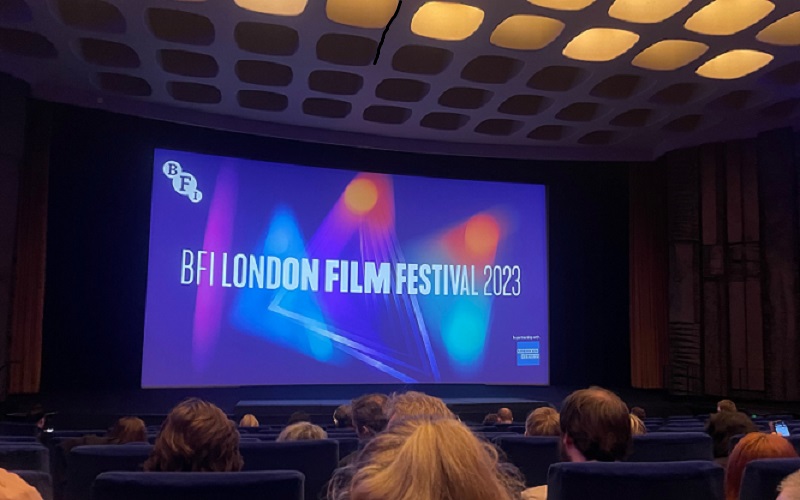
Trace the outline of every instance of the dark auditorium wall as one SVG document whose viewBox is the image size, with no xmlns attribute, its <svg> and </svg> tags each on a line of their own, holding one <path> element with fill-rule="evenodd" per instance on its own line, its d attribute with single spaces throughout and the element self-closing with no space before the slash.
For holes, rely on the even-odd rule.
<svg viewBox="0 0 800 500">
<path fill-rule="evenodd" d="M 798 276 L 798 258 L 800 246 L 799 192 L 800 174 L 800 134 L 787 129 L 762 134 L 758 138 L 704 146 L 671 153 L 652 168 L 637 174 L 652 183 L 657 193 L 663 193 L 661 209 L 649 211 L 650 222 L 656 227 L 664 227 L 663 245 L 645 248 L 639 260 L 653 263 L 649 274 L 658 285 L 664 269 L 668 277 L 665 293 L 670 298 L 649 314 L 661 318 L 666 337 L 662 356 L 670 361 L 663 377 L 666 387 L 676 394 L 710 395 L 775 400 L 800 400 L 800 280 Z M 632 310 L 638 310 L 635 294 L 632 298 Z"/>
<path fill-rule="evenodd" d="M 166 123 L 59 105 L 49 105 L 54 116 L 51 150 L 46 293 L 44 320 L 43 391 L 75 389 L 136 389 L 140 379 L 148 246 L 149 212 L 153 149 L 157 147 L 309 165 L 449 177 L 544 183 L 548 185 L 552 384 L 567 385 L 603 384 L 618 387 L 630 386 L 628 298 L 628 166 L 624 164 L 536 162 L 410 154 L 276 140 Z M 325 388 L 304 388 L 306 397 L 325 397 Z M 453 387 L 451 395 L 467 389 Z"/>
</svg>

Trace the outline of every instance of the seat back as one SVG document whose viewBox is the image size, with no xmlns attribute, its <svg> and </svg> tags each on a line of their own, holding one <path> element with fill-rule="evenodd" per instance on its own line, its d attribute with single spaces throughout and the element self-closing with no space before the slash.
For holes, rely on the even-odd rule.
<svg viewBox="0 0 800 500">
<path fill-rule="evenodd" d="M 497 445 L 505 454 L 509 462 L 519 468 L 525 478 L 526 487 L 531 487 L 546 484 L 549 466 L 560 461 L 559 452 L 559 437 L 553 437 L 499 436 L 495 441 Z"/>
<path fill-rule="evenodd" d="M 724 471 L 719 465 L 708 461 L 685 461 L 683 462 L 658 462 L 638 463 L 616 462 L 559 463 L 551 466 L 548 478 L 548 500 L 614 500 L 630 498 L 639 498 L 651 500 L 724 500 L 724 489 L 723 485 Z"/>
<path fill-rule="evenodd" d="M 303 475 L 296 471 L 281 470 L 279 471 L 261 471 L 220 473 L 208 472 L 107 472 L 99 475 L 92 486 L 91 500 L 216 500 L 225 499 L 258 500 L 303 500 Z"/>
<path fill-rule="evenodd" d="M 244 471 L 280 470 L 296 470 L 302 472 L 305 477 L 305 484 L 304 493 L 306 500 L 317 500 L 338 464 L 339 456 L 338 443 L 334 440 L 308 440 L 304 441 L 240 443 L 240 450 L 244 460 Z"/>
<path fill-rule="evenodd" d="M 72 449 L 67 456 L 66 465 L 66 480 L 63 499 L 68 500 L 88 500 L 92 484 L 97 476 L 107 471 L 139 471 L 152 450 L 152 444 L 136 444 L 79 446 Z"/>
<path fill-rule="evenodd" d="M 12 472 L 18 475 L 26 482 L 37 490 L 42 497 L 43 500 L 53 500 L 53 489 L 52 480 L 50 474 L 42 471 L 34 470 L 13 470 Z"/>
<path fill-rule="evenodd" d="M 661 462 L 695 460 L 713 460 L 713 442 L 711 437 L 704 433 L 685 432 L 687 433 L 657 433 L 633 436 L 632 454 L 627 458 L 627 462 Z"/>
<path fill-rule="evenodd" d="M 49 452 L 43 445 L 36 443 L 26 443 L 0 443 L 0 468 L 11 470 L 37 470 L 49 473 Z"/>
<path fill-rule="evenodd" d="M 786 476 L 800 469 L 800 458 L 791 458 L 789 459 L 761 459 L 750 462 L 745 468 L 742 480 L 739 500 L 774 500 L 778 497 L 777 487 Z"/>
</svg>

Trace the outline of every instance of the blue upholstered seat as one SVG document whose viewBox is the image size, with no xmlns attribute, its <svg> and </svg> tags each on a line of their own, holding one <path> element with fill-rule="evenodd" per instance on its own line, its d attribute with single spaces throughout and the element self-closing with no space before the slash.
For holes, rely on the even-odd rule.
<svg viewBox="0 0 800 500">
<path fill-rule="evenodd" d="M 79 446 L 71 450 L 67 456 L 66 469 L 66 484 L 64 490 L 64 500 L 88 500 L 92 483 L 99 474 L 110 471 L 139 471 L 153 448 L 151 444 L 135 444 L 113 445 Z"/>
<path fill-rule="evenodd" d="M 765 459 L 753 461 L 747 464 L 743 475 L 740 493 L 740 500 L 773 500 L 778 497 L 777 488 L 784 477 L 800 469 L 800 458 L 791 458 L 789 459 Z"/>
<path fill-rule="evenodd" d="M 175 473 L 161 472 L 106 472 L 97 477 L 92 488 L 92 500 L 223 500 L 227 499 L 244 500 L 303 500 L 303 475 L 296 471 L 275 471 L 233 472 L 220 473 L 206 472 L 179 472 Z"/>
<path fill-rule="evenodd" d="M 711 437 L 704 433 L 685 432 L 687 433 L 656 433 L 644 435 L 634 436 L 631 456 L 627 458 L 627 462 L 663 462 L 693 460 L 713 460 L 713 442 Z"/>
<path fill-rule="evenodd" d="M 338 464 L 339 456 L 338 443 L 334 440 L 316 440 L 281 442 L 260 442 L 256 443 L 246 442 L 240 444 L 240 450 L 244 460 L 244 471 L 265 470 L 296 470 L 302 472 L 305 477 L 305 500 L 316 500 L 328 481 Z"/>
<path fill-rule="evenodd" d="M 0 443 L 0 467 L 9 470 L 37 470 L 49 473 L 49 452 L 43 445 L 36 443 Z"/>
<path fill-rule="evenodd" d="M 50 474 L 46 472 L 35 470 L 13 470 L 12 472 L 20 476 L 25 481 L 36 489 L 40 494 L 44 500 L 53 500 L 53 489 L 52 480 Z"/>
<path fill-rule="evenodd" d="M 546 484 L 548 470 L 551 464 L 559 462 L 559 437 L 500 436 L 494 441 L 505 454 L 508 460 L 521 470 L 525 478 L 526 486 L 531 487 Z"/>
<path fill-rule="evenodd" d="M 683 462 L 659 462 L 639 463 L 617 462 L 559 463 L 551 466 L 548 479 L 548 500 L 609 500 L 632 499 L 663 500 L 724 500 L 723 480 L 725 471 L 716 463 L 705 461 L 685 461 Z"/>
</svg>

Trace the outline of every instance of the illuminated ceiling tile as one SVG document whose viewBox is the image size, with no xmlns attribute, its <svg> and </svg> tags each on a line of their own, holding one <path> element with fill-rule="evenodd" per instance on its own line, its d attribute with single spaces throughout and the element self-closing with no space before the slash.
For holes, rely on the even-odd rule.
<svg viewBox="0 0 800 500">
<path fill-rule="evenodd" d="M 722 54 L 702 65 L 696 72 L 700 76 L 713 79 L 723 79 L 727 80 L 740 78 L 752 73 L 762 68 L 773 60 L 773 56 L 763 52 L 751 50 L 733 50 Z"/>
<path fill-rule="evenodd" d="M 303 13 L 306 7 L 308 0 L 282 0 L 278 1 L 272 0 L 235 0 L 236 5 L 246 10 L 261 13 L 282 16 L 297 16 Z"/>
<path fill-rule="evenodd" d="M 411 24 L 411 29 L 414 34 L 429 38 L 448 41 L 459 41 L 468 38 L 479 28 L 484 18 L 484 11 L 479 8 L 459 3 L 434 1 L 430 1 L 421 6 L 414 15 Z"/>
<path fill-rule="evenodd" d="M 653 24 L 666 20 L 684 9 L 692 0 L 616 0 L 610 8 L 608 12 L 610 17 L 633 23 Z"/>
<path fill-rule="evenodd" d="M 716 0 L 694 14 L 684 25 L 688 30 L 707 35 L 732 35 L 753 25 L 768 15 L 776 7 L 772 2 L 765 0 Z"/>
<path fill-rule="evenodd" d="M 606 28 L 593 28 L 583 32 L 570 41 L 563 51 L 563 55 L 572 59 L 584 61 L 603 62 L 612 60 L 620 56 L 632 48 L 640 38 L 638 34 L 625 30 Z"/>
<path fill-rule="evenodd" d="M 493 45 L 504 48 L 522 50 L 536 50 L 544 48 L 555 40 L 563 31 L 565 24 L 558 20 L 540 16 L 530 15 L 515 15 L 506 19 L 496 27 L 491 36 L 490 41 Z"/>
<path fill-rule="evenodd" d="M 762 42 L 784 46 L 791 46 L 800 45 L 800 12 L 795 12 L 775 22 L 759 32 L 756 38 Z"/>
<path fill-rule="evenodd" d="M 643 51 L 633 59 L 632 64 L 642 68 L 659 71 L 669 71 L 677 69 L 686 65 L 694 61 L 704 54 L 709 48 L 707 45 L 699 42 L 684 40 L 664 40 L 654 44 Z"/>
<path fill-rule="evenodd" d="M 558 10 L 575 11 L 581 10 L 594 3 L 595 0 L 528 0 L 529 3 L 539 6 Z"/>
<path fill-rule="evenodd" d="M 326 9 L 327 17 L 332 21 L 341 24 L 363 28 L 383 28 L 388 24 L 396 10 L 398 5 L 398 0 L 327 0 Z"/>
</svg>

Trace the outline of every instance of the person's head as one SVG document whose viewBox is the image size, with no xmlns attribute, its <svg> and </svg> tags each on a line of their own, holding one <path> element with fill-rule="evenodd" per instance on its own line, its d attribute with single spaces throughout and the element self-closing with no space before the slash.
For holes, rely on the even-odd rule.
<svg viewBox="0 0 800 500">
<path fill-rule="evenodd" d="M 395 500 L 414 499 L 427 500 L 448 499 L 471 500 L 509 500 L 517 498 L 524 486 L 513 470 L 499 463 L 497 450 L 491 445 L 478 439 L 464 424 L 454 418 L 410 418 L 393 420 L 387 429 L 368 443 L 355 463 L 336 472 L 347 479 L 341 481 L 335 476 L 330 484 L 328 498 L 334 500 Z"/>
<path fill-rule="evenodd" d="M 717 407 L 717 412 L 737 412 L 737 408 L 735 403 L 731 400 L 725 399 L 718 402 Z"/>
<path fill-rule="evenodd" d="M 498 419 L 497 424 L 511 424 L 513 421 L 513 416 L 512 411 L 508 408 L 505 407 L 498 410 L 497 415 Z"/>
<path fill-rule="evenodd" d="M 252 414 L 247 414 L 242 417 L 239 423 L 239 427 L 258 427 L 259 423 L 258 419 Z"/>
<path fill-rule="evenodd" d="M 525 430 L 525 436 L 560 436 L 560 431 L 559 413 L 554 409 L 549 407 L 540 407 L 531 412 L 526 419 Z"/>
<path fill-rule="evenodd" d="M 375 393 L 362 396 L 354 400 L 351 405 L 353 426 L 359 438 L 363 439 L 367 439 L 384 430 L 388 422 L 384 408 L 388 399 L 387 395 Z"/>
<path fill-rule="evenodd" d="M 432 417 L 455 418 L 455 416 L 447 407 L 443 400 L 417 391 L 410 391 L 403 393 L 395 393 L 390 396 L 385 406 L 386 416 L 389 422 L 397 419 L 415 417 Z"/>
<path fill-rule="evenodd" d="M 491 426 L 497 424 L 498 420 L 497 414 L 495 413 L 490 413 L 485 416 L 482 425 L 487 426 Z"/>
<path fill-rule="evenodd" d="M 309 422 L 298 422 L 284 428 L 279 435 L 276 440 L 280 442 L 285 441 L 312 440 L 326 439 L 328 437 L 326 431 L 319 426 L 312 424 Z"/>
<path fill-rule="evenodd" d="M 352 414 L 351 405 L 347 404 L 348 405 L 339 405 L 334 412 L 333 417 L 333 421 L 336 428 L 352 428 Z"/>
<path fill-rule="evenodd" d="M 636 406 L 638 407 L 635 407 L 631 408 L 630 413 L 635 416 L 641 420 L 644 420 L 646 417 L 646 412 L 643 408 Z"/>
<path fill-rule="evenodd" d="M 647 433 L 647 429 L 645 425 L 641 419 L 632 413 L 629 416 L 630 420 L 631 430 L 632 435 L 643 435 Z"/>
<path fill-rule="evenodd" d="M 800 500 L 800 470 L 793 473 L 786 477 L 781 483 L 778 489 L 780 493 L 776 500 Z"/>
<path fill-rule="evenodd" d="M 144 421 L 136 417 L 122 417 L 112 426 L 107 435 L 114 442 L 120 444 L 136 442 L 147 442 L 147 433 Z"/>
<path fill-rule="evenodd" d="M 747 464 L 754 460 L 768 458 L 792 458 L 798 456 L 792 444 L 784 438 L 776 434 L 766 434 L 758 432 L 752 432 L 743 437 L 737 444 L 731 453 L 728 460 L 725 483 L 726 500 L 738 500 L 744 470 Z"/>
<path fill-rule="evenodd" d="M 173 408 L 163 423 L 150 456 L 144 464 L 144 471 L 187 472 L 225 472 L 242 470 L 243 462 L 239 449 L 239 434 L 234 422 L 229 420 L 222 410 L 213 404 L 196 398 L 190 398 L 180 403 Z"/>
<path fill-rule="evenodd" d="M 561 441 L 563 454 L 572 462 L 593 461 L 615 461 L 622 460 L 628 452 L 631 441 L 631 428 L 628 408 L 622 400 L 613 392 L 597 387 L 575 391 L 564 400 L 560 415 Z"/>
<path fill-rule="evenodd" d="M 303 411 L 297 411 L 292 413 L 287 422 L 287 426 L 298 422 L 310 422 L 311 418 L 309 414 Z"/>
<path fill-rule="evenodd" d="M 42 496 L 34 487 L 30 485 L 18 475 L 1 468 L 0 469 L 0 500 L 42 500 Z"/>
</svg>

